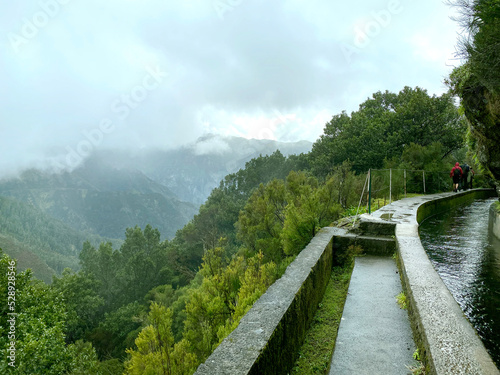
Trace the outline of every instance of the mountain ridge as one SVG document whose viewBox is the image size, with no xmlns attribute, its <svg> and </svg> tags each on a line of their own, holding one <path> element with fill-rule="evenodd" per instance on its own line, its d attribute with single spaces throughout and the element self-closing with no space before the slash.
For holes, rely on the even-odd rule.
<svg viewBox="0 0 500 375">
<path fill-rule="evenodd" d="M 8 254 L 17 253 L 37 264 L 36 275 L 47 280 L 52 273 L 60 273 L 63 267 L 78 268 L 78 256 L 84 239 L 93 239 L 94 245 L 101 240 L 113 239 L 114 244 L 124 239 L 126 228 L 138 226 L 143 228 L 148 224 L 159 229 L 163 239 L 172 239 L 177 231 L 191 220 L 212 191 L 226 175 L 236 172 L 253 158 L 280 150 L 285 155 L 308 152 L 313 144 L 309 142 L 282 143 L 266 140 L 248 140 L 243 138 L 206 135 L 192 144 L 169 150 L 144 150 L 140 152 L 131 152 L 120 150 L 102 150 L 95 152 L 74 170 L 56 173 L 32 169 L 24 170 L 18 177 L 0 180 L 0 202 L 5 207 L 18 207 L 9 211 L 1 210 L 0 244 Z M 45 237 L 38 249 L 32 243 L 28 245 L 21 231 L 9 231 L 6 226 L 22 226 L 19 215 L 33 226 L 32 233 L 35 238 Z M 58 263 L 51 259 L 50 252 L 62 254 L 54 257 L 62 261 Z M 57 238 L 47 238 L 47 226 Z M 62 238 L 61 249 L 56 242 Z"/>
</svg>

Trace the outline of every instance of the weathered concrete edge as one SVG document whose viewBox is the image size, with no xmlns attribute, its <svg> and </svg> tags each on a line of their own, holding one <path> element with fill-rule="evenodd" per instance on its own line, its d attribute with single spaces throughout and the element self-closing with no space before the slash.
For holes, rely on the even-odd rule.
<svg viewBox="0 0 500 375">
<path fill-rule="evenodd" d="M 290 371 L 318 305 L 322 299 L 331 275 L 333 263 L 332 238 L 336 232 L 336 228 L 323 228 L 289 266 L 283 276 L 268 289 L 241 320 L 238 326 L 215 350 L 205 363 L 200 365 L 194 374 L 201 375 L 275 374 L 286 374 Z"/>
<path fill-rule="evenodd" d="M 464 315 L 460 308 L 433 267 L 422 246 L 418 233 L 418 224 L 406 223 L 396 225 L 396 239 L 399 265 L 401 270 L 403 286 L 407 294 L 409 311 L 416 342 L 426 361 L 426 369 L 428 374 L 500 374 L 498 370 L 475 331 Z M 474 199 L 496 195 L 493 190 L 485 189 L 447 196 L 424 202 L 415 209 L 416 221 L 419 223 L 431 214 L 449 209 L 451 205 L 463 204 Z"/>
<path fill-rule="evenodd" d="M 498 209 L 494 204 L 490 208 L 490 215 L 489 224 L 494 235 L 500 240 L 500 213 Z"/>
</svg>

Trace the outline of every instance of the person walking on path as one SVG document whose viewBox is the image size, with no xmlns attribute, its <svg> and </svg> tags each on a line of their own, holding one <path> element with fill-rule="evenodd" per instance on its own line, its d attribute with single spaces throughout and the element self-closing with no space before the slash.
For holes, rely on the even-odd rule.
<svg viewBox="0 0 500 375">
<path fill-rule="evenodd" d="M 453 180 L 453 191 L 456 192 L 458 191 L 458 186 L 459 184 L 463 173 L 458 161 L 452 169 L 450 173 L 450 176 Z"/>
<path fill-rule="evenodd" d="M 469 186 L 469 180 L 468 180 L 470 169 L 469 165 L 466 163 L 459 167 L 461 167 L 462 171 L 461 186 L 462 190 L 468 190 Z"/>
<path fill-rule="evenodd" d="M 468 178 L 469 188 L 471 189 L 473 188 L 472 184 L 473 186 L 473 180 L 475 173 L 473 169 L 471 167 L 470 170 Z"/>
</svg>

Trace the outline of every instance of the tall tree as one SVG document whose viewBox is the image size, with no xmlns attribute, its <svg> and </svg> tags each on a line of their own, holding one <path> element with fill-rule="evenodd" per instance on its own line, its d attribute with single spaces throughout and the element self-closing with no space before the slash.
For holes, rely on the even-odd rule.
<svg viewBox="0 0 500 375">
<path fill-rule="evenodd" d="M 317 176 L 324 178 L 333 171 L 335 167 L 349 160 L 355 172 L 364 172 L 371 168 L 383 168 L 384 160 L 400 157 L 405 148 L 413 143 L 426 146 L 438 141 L 443 144 L 445 154 L 462 147 L 465 127 L 454 104 L 451 95 L 445 94 L 439 97 L 435 96 L 429 96 L 425 89 L 406 87 L 396 95 L 387 91 L 384 93 L 378 92 L 361 104 L 358 111 L 348 114 L 344 112 L 333 117 L 331 121 L 326 124 L 324 133 L 314 145 L 310 155 L 310 162 L 312 170 Z"/>
<path fill-rule="evenodd" d="M 2 358 L 0 362 L 0 373 L 5 374 L 41 374 L 56 375 L 77 372 L 85 366 L 88 368 L 87 375 L 99 375 L 99 365 L 93 348 L 87 344 L 83 345 L 88 356 L 81 356 L 76 348 L 79 344 L 67 346 L 65 342 L 64 328 L 66 324 L 66 309 L 61 293 L 40 281 L 32 278 L 30 270 L 20 273 L 16 272 L 16 262 L 6 255 L 0 250 L 0 354 Z M 7 349 L 15 342 L 15 358 L 11 362 L 7 361 Z M 8 299 L 9 294 L 16 299 Z M 14 367 L 8 364 L 13 363 Z M 8 315 L 10 313 L 18 315 Z"/>
</svg>

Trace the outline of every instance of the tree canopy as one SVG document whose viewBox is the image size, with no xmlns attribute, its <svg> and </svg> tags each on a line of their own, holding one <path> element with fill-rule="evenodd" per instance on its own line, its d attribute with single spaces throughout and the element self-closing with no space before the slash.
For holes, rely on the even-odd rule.
<svg viewBox="0 0 500 375">
<path fill-rule="evenodd" d="M 428 146 L 437 141 L 443 145 L 443 157 L 455 150 L 462 147 L 465 130 L 464 120 L 459 116 L 451 95 L 447 94 L 440 96 L 429 96 L 425 89 L 406 87 L 397 94 L 389 92 L 377 92 L 359 106 L 359 110 L 349 115 L 345 112 L 334 116 L 331 121 L 326 124 L 324 133 L 314 145 L 310 157 L 310 165 L 315 174 L 323 177 L 332 172 L 333 168 L 348 160 L 352 162 L 353 169 L 357 172 L 364 172 L 371 168 L 380 168 L 384 166 L 384 161 L 400 157 L 404 150 L 412 144 Z"/>
</svg>

